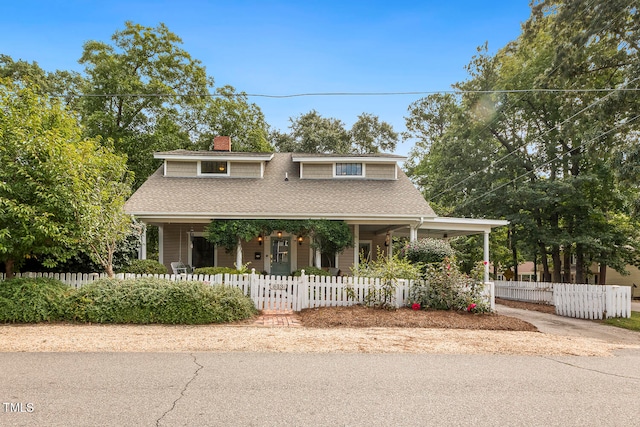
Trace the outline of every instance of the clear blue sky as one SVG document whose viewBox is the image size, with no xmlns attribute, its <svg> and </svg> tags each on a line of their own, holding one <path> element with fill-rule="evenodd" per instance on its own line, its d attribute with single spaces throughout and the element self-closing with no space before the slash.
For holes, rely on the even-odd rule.
<svg viewBox="0 0 640 427">
<path fill-rule="evenodd" d="M 4 0 L 0 9 L 0 52 L 16 60 L 35 61 L 48 72 L 58 69 L 83 71 L 78 62 L 85 41 L 94 40 L 109 42 L 110 36 L 128 20 L 147 26 L 155 26 L 162 21 L 183 40 L 183 48 L 202 63 L 218 85 L 230 84 L 238 90 L 249 93 L 278 95 L 315 92 L 396 92 L 449 90 L 452 84 L 466 78 L 465 66 L 476 52 L 476 47 L 487 42 L 492 53 L 519 35 L 522 23 L 529 17 L 529 0 L 476 1 L 401 1 L 280 1 L 114 0 L 110 1 L 74 0 Z M 407 108 L 419 95 L 390 96 L 311 97 L 282 99 L 251 98 L 263 111 L 269 124 L 276 129 L 287 130 L 290 118 L 315 109 L 323 116 L 339 118 L 349 128 L 362 112 L 371 113 L 392 124 L 396 131 L 402 131 Z M 400 155 L 408 152 L 411 143 L 404 143 L 396 150 Z"/>
</svg>

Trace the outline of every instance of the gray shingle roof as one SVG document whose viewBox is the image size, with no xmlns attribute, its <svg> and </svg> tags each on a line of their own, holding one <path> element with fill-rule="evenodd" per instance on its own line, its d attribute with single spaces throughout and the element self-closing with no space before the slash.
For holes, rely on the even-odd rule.
<svg viewBox="0 0 640 427">
<path fill-rule="evenodd" d="M 273 159 L 266 163 L 264 179 L 219 177 L 179 178 L 162 176 L 162 167 L 151 176 L 126 203 L 125 210 L 140 217 L 165 215 L 169 217 L 206 216 L 211 218 L 250 217 L 290 217 L 341 218 L 346 219 L 358 217 L 368 218 L 392 217 L 396 216 L 435 217 L 434 212 L 419 192 L 402 171 L 398 170 L 398 180 L 340 179 L 299 179 L 299 164 L 292 162 L 292 153 L 275 153 Z M 285 181 L 285 172 L 290 180 Z"/>
</svg>

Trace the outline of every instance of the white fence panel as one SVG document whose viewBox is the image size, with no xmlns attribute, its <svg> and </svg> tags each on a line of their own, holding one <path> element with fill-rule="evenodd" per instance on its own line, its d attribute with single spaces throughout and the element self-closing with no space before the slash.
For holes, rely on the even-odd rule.
<svg viewBox="0 0 640 427">
<path fill-rule="evenodd" d="M 549 304 L 553 304 L 553 293 L 554 283 L 536 282 L 499 281 L 495 281 L 495 297 L 511 300 Z"/>
</svg>

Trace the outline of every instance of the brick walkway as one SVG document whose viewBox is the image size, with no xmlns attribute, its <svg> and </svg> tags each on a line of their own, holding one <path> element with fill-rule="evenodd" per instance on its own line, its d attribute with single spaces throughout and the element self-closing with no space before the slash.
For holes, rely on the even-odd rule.
<svg viewBox="0 0 640 427">
<path fill-rule="evenodd" d="M 278 327 L 282 328 L 293 327 L 302 327 L 299 315 L 292 311 L 277 311 L 263 310 L 262 314 L 257 318 L 253 324 L 254 326 L 269 327 Z"/>
</svg>

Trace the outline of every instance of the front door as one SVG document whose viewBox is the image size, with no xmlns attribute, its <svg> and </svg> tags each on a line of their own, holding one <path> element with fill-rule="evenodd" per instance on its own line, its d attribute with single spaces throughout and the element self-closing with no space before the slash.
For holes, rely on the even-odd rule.
<svg viewBox="0 0 640 427">
<path fill-rule="evenodd" d="M 214 245 L 203 237 L 198 236 L 194 236 L 192 239 L 192 265 L 194 268 L 205 267 L 209 267 L 214 266 Z"/>
<path fill-rule="evenodd" d="M 276 238 L 278 237 L 271 237 L 271 263 L 270 274 L 273 275 L 289 276 L 291 274 L 290 249 L 290 238 L 288 237 Z"/>
</svg>

